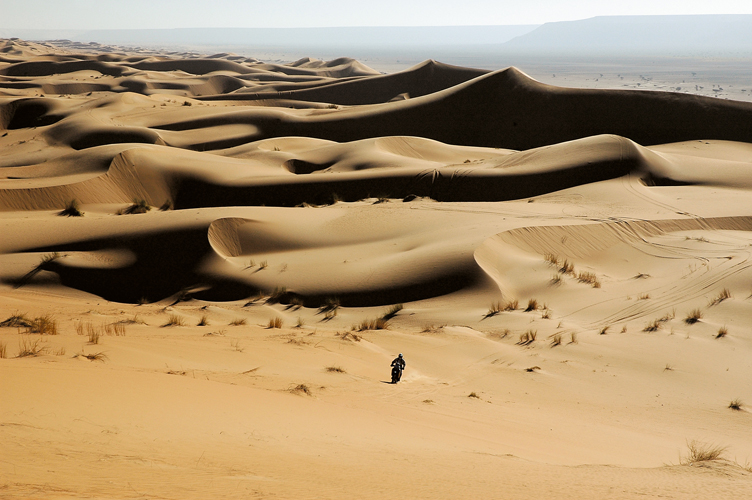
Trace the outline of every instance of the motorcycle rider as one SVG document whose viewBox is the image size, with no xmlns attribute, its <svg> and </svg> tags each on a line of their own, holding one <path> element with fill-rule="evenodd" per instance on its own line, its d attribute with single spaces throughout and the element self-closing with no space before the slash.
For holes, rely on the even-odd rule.
<svg viewBox="0 0 752 500">
<path fill-rule="evenodd" d="M 399 368 L 400 372 L 400 379 L 402 371 L 404 371 L 406 364 L 402 353 L 400 353 L 397 358 L 396 358 L 392 361 L 391 366 L 393 367 L 397 366 Z"/>
</svg>

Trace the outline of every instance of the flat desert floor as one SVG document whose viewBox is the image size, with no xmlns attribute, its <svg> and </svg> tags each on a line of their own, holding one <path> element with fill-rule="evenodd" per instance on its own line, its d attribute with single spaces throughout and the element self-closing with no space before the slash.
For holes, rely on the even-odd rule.
<svg viewBox="0 0 752 500">
<path fill-rule="evenodd" d="M 686 93 L 561 87 L 537 81 L 515 67 L 491 71 L 428 62 L 386 75 L 352 59 L 271 64 L 232 54 L 205 56 L 81 52 L 18 40 L 3 40 L 0 55 L 0 498 L 326 498 L 514 498 L 519 499 L 752 498 L 752 104 Z M 403 352 L 408 365 L 400 384 L 389 384 L 390 361 Z"/>
</svg>

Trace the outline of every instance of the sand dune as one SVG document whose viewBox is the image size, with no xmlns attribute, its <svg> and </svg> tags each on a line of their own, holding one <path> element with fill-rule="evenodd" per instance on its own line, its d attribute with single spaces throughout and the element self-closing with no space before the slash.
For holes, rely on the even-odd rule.
<svg viewBox="0 0 752 500">
<path fill-rule="evenodd" d="M 752 235 L 752 109 L 751 104 L 663 92 L 571 89 L 540 84 L 514 68 L 488 72 L 430 62 L 385 76 L 350 58 L 271 64 L 226 53 L 191 58 L 152 53 L 80 53 L 11 39 L 0 44 L 0 425 L 0 496 L 11 498 L 125 497 L 202 498 L 385 498 L 395 491 L 412 498 L 745 498 L 752 487 L 750 422 Z M 402 351 L 409 363 L 401 384 L 387 384 L 389 362 Z M 689 460 L 689 446 L 727 446 L 719 458 Z M 58 335 L 35 333 L 44 317 L 57 322 Z"/>
</svg>

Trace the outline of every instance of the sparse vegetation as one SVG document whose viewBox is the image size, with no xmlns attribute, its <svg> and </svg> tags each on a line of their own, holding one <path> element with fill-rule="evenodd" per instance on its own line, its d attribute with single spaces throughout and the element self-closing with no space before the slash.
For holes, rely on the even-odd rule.
<svg viewBox="0 0 752 500">
<path fill-rule="evenodd" d="M 724 288 L 719 294 L 719 295 L 712 299 L 709 305 L 710 306 L 714 306 L 721 303 L 723 301 L 731 298 L 731 293 L 728 288 Z"/>
<path fill-rule="evenodd" d="M 488 318 L 494 316 L 499 313 L 503 310 L 503 306 L 501 302 L 496 302 L 491 304 L 488 311 L 485 315 L 484 318 Z"/>
<path fill-rule="evenodd" d="M 553 347 L 561 345 L 562 339 L 562 335 L 559 333 L 552 335 L 551 342 L 551 347 Z"/>
<path fill-rule="evenodd" d="M 517 299 L 514 299 L 510 301 L 504 306 L 504 311 L 513 311 L 519 308 L 519 303 Z"/>
<path fill-rule="evenodd" d="M 0 323 L 0 327 L 25 328 L 29 328 L 32 324 L 32 320 L 30 319 L 24 314 L 16 312 L 16 313 Z"/>
<path fill-rule="evenodd" d="M 560 285 L 562 281 L 562 275 L 558 273 L 555 273 L 551 278 L 549 282 L 550 285 L 555 286 Z"/>
<path fill-rule="evenodd" d="M 259 263 L 259 269 L 262 270 L 267 268 L 268 267 L 268 263 L 267 260 L 264 260 Z"/>
<path fill-rule="evenodd" d="M 244 351 L 244 348 L 240 346 L 240 344 L 239 340 L 232 340 L 230 344 L 234 351 L 243 353 L 242 352 Z"/>
<path fill-rule="evenodd" d="M 268 324 L 268 328 L 273 329 L 278 329 L 282 327 L 283 323 L 283 322 L 282 318 L 278 317 L 273 317 L 275 318 L 270 319 Z"/>
<path fill-rule="evenodd" d="M 41 339 L 32 339 L 27 336 L 23 336 L 19 341 L 19 351 L 16 357 L 20 358 L 23 357 L 36 356 L 44 352 L 48 349 L 46 347 L 41 345 Z"/>
<path fill-rule="evenodd" d="M 378 318 L 371 320 L 365 320 L 360 323 L 357 328 L 359 331 L 374 330 L 378 330 L 387 329 L 388 325 L 388 321 L 382 318 Z"/>
<path fill-rule="evenodd" d="M 658 331 L 661 327 L 661 321 L 659 320 L 653 320 L 653 321 L 649 323 L 644 327 L 643 331 L 646 332 L 653 332 Z"/>
<path fill-rule="evenodd" d="M 594 288 L 600 288 L 601 284 L 597 277 L 595 273 L 587 272 L 580 272 L 577 277 L 578 281 L 584 283 L 590 284 Z"/>
<path fill-rule="evenodd" d="M 693 440 L 687 443 L 688 451 L 688 455 L 680 461 L 681 463 L 686 465 L 691 464 L 719 460 L 727 448 L 723 446 L 714 445 Z"/>
<path fill-rule="evenodd" d="M 346 373 L 346 371 L 342 368 L 338 366 L 328 366 L 324 369 L 328 372 L 333 373 Z"/>
<path fill-rule="evenodd" d="M 566 274 L 575 275 L 574 264 L 569 262 L 570 261 L 566 260 L 561 264 L 561 266 L 558 271 L 562 274 Z"/>
<path fill-rule="evenodd" d="M 98 344 L 99 342 L 100 336 L 100 332 L 92 328 L 88 333 L 88 343 L 91 344 Z"/>
<path fill-rule="evenodd" d="M 638 300 L 646 300 L 650 299 L 650 295 L 646 293 L 642 294 L 641 293 L 638 297 Z"/>
<path fill-rule="evenodd" d="M 575 332 L 571 332 L 570 337 L 570 343 L 573 344 L 577 344 L 578 342 L 577 333 Z"/>
<path fill-rule="evenodd" d="M 533 366 L 525 369 L 526 372 L 532 372 L 530 373 L 537 371 L 541 369 L 539 366 Z"/>
<path fill-rule="evenodd" d="M 175 314 L 171 314 L 168 319 L 166 323 L 162 325 L 163 327 L 178 326 L 183 326 L 184 322 L 183 318 Z"/>
<path fill-rule="evenodd" d="M 34 333 L 46 335 L 58 335 L 58 330 L 57 321 L 50 315 L 46 315 L 37 317 L 32 320 L 30 325 L 26 328 L 26 333 Z"/>
<path fill-rule="evenodd" d="M 295 328 L 302 328 L 305 324 L 304 320 L 300 317 L 298 317 L 297 322 L 295 326 Z"/>
<path fill-rule="evenodd" d="M 104 352 L 96 352 L 98 353 L 93 353 L 87 354 L 83 353 L 79 353 L 74 356 L 74 358 L 81 357 L 83 357 L 91 361 L 101 361 L 103 362 L 108 359 L 108 358 Z"/>
<path fill-rule="evenodd" d="M 325 320 L 330 320 L 336 317 L 340 304 L 339 300 L 336 298 L 327 298 L 322 306 L 320 306 L 318 312 L 319 314 L 324 313 L 325 315 Z"/>
<path fill-rule="evenodd" d="M 520 335 L 518 345 L 527 345 L 531 344 L 536 341 L 537 335 L 537 330 L 531 329 Z"/>
<path fill-rule="evenodd" d="M 729 403 L 728 408 L 733 410 L 740 411 L 742 410 L 743 406 L 743 402 L 739 399 L 738 398 L 733 400 Z"/>
<path fill-rule="evenodd" d="M 554 266 L 559 266 L 559 258 L 557 255 L 550 253 L 546 253 L 544 256 L 545 261 Z"/>
<path fill-rule="evenodd" d="M 168 199 L 159 207 L 159 211 L 168 211 L 174 209 L 172 201 Z"/>
<path fill-rule="evenodd" d="M 529 299 L 528 304 L 525 310 L 525 312 L 527 312 L 536 311 L 539 307 L 538 301 L 535 299 Z"/>
<path fill-rule="evenodd" d="M 696 308 L 691 311 L 687 315 L 684 320 L 685 323 L 691 325 L 696 323 L 703 317 L 703 313 L 702 312 L 699 308 Z"/>
<path fill-rule="evenodd" d="M 5 343 L 4 342 L 0 342 L 0 359 L 6 359 L 7 357 L 7 347 Z"/>
<path fill-rule="evenodd" d="M 400 311 L 402 311 L 404 307 L 403 304 L 396 304 L 392 306 L 382 315 L 382 319 L 386 321 L 391 319 L 395 317 Z"/>
<path fill-rule="evenodd" d="M 480 398 L 475 392 L 471 392 L 468 396 L 469 398 L 473 398 L 480 399 Z"/>
<path fill-rule="evenodd" d="M 608 331 L 610 328 L 610 326 L 604 326 L 599 332 L 600 335 L 606 335 Z"/>
<path fill-rule="evenodd" d="M 542 316 L 541 314 L 541 319 L 550 319 L 551 317 L 551 311 L 544 303 L 543 309 Z"/>
<path fill-rule="evenodd" d="M 287 293 L 287 288 L 283 286 L 281 287 L 275 287 L 271 295 L 266 299 L 266 303 L 271 304 L 276 304 L 280 302 L 284 297 Z"/>
<path fill-rule="evenodd" d="M 208 326 L 208 317 L 205 313 L 204 315 L 202 315 L 198 323 L 197 322 L 197 326 Z"/>
<path fill-rule="evenodd" d="M 64 209 L 59 213 L 60 216 L 75 217 L 81 217 L 85 214 L 79 210 L 79 202 L 75 199 L 71 199 L 68 203 Z"/>
<path fill-rule="evenodd" d="M 235 318 L 228 324 L 231 326 L 242 326 L 247 324 L 247 320 L 244 318 Z"/>
<path fill-rule="evenodd" d="M 116 215 L 137 214 L 144 214 L 151 210 L 151 206 L 143 199 L 134 199 L 132 204 L 125 208 L 118 211 Z"/>
<path fill-rule="evenodd" d="M 721 326 L 723 327 L 720 327 L 717 334 L 715 338 L 722 338 L 728 335 L 728 330 L 726 326 Z"/>
</svg>

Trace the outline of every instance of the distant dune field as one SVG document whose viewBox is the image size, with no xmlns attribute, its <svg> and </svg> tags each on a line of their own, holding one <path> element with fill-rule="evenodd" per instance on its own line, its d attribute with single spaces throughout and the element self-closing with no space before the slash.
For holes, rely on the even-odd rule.
<svg viewBox="0 0 752 500">
<path fill-rule="evenodd" d="M 0 41 L 0 479 L 1 498 L 385 498 L 397 492 L 407 498 L 747 498 L 752 488 L 752 307 L 752 103 L 675 90 L 625 86 L 566 85 L 561 73 L 544 83 L 517 68 L 477 69 L 429 60 L 387 75 L 349 57 L 268 63 L 241 55 L 81 49 L 73 43 L 41 44 L 15 39 Z M 402 382 L 388 385 L 389 363 L 402 351 L 408 363 Z"/>
</svg>

